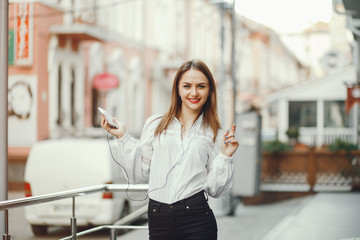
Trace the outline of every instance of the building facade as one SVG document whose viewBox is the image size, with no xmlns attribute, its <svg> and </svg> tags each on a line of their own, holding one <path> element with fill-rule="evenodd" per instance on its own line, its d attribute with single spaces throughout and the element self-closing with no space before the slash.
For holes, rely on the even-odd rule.
<svg viewBox="0 0 360 240">
<path fill-rule="evenodd" d="M 104 133 L 100 127 L 99 116 L 97 110 L 98 105 L 107 110 L 126 124 L 130 133 L 139 137 L 146 118 L 153 114 L 162 113 L 167 110 L 170 98 L 172 82 L 176 70 L 184 60 L 199 58 L 208 64 L 214 75 L 218 88 L 220 117 L 224 128 L 230 127 L 233 119 L 235 103 L 236 112 L 246 111 L 252 107 L 261 108 L 265 94 L 304 80 L 304 68 L 285 46 L 274 32 L 250 20 L 236 15 L 236 36 L 231 33 L 231 9 L 226 5 L 204 0 L 189 1 L 171 0 L 102 1 L 70 0 L 39 0 L 37 1 L 10 1 L 9 10 L 9 149 L 9 176 L 20 176 L 32 143 L 48 139 L 68 137 L 103 137 Z M 231 51 L 235 51 L 236 92 L 231 74 Z M 236 44 L 235 50 L 231 47 L 233 36 Z"/>
<path fill-rule="evenodd" d="M 358 111 L 356 107 L 349 114 L 345 112 L 345 102 L 347 98 L 347 86 L 356 82 L 355 68 L 353 64 L 351 50 L 356 51 L 351 44 L 352 39 L 349 35 L 345 25 L 346 17 L 334 13 L 330 23 L 316 23 L 310 28 L 301 33 L 295 33 L 281 34 L 280 37 L 285 44 L 290 48 L 298 58 L 309 70 L 309 80 L 305 82 L 291 85 L 284 89 L 267 95 L 266 98 L 266 103 L 263 108 L 264 126 L 265 133 L 272 133 L 272 139 L 276 138 L 275 134 L 282 141 L 287 141 L 286 131 L 291 127 L 297 127 L 300 131 L 300 135 L 299 140 L 307 145 L 319 147 L 330 144 L 337 139 L 355 143 L 357 140 L 356 130 Z"/>
<path fill-rule="evenodd" d="M 299 128 L 299 142 L 311 146 L 321 147 L 333 143 L 337 138 L 347 142 L 357 143 L 357 137 L 356 130 L 354 127 L 358 122 L 358 108 L 354 107 L 349 113 L 346 112 L 345 103 L 347 96 L 347 87 L 344 83 L 353 81 L 356 76 L 354 67 L 350 66 L 330 75 L 325 76 L 322 78 L 315 78 L 302 84 L 296 85 L 271 94 L 267 95 L 267 104 L 263 111 L 268 111 L 271 125 L 277 132 L 279 141 L 287 142 L 288 140 L 286 133 L 290 126 Z"/>
</svg>

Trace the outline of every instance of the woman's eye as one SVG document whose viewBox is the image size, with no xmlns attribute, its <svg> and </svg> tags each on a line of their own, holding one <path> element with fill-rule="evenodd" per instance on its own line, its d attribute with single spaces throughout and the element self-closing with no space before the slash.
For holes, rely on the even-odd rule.
<svg viewBox="0 0 360 240">
<path fill-rule="evenodd" d="M 186 88 L 190 88 L 190 86 L 189 85 L 185 85 L 182 87 Z"/>
<path fill-rule="evenodd" d="M 200 85 L 200 86 L 198 87 L 202 89 L 206 87 L 204 85 Z"/>
</svg>

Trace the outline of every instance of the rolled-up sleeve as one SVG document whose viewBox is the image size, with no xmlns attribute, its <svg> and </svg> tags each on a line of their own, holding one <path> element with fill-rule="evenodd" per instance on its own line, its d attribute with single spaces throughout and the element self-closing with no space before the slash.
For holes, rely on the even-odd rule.
<svg viewBox="0 0 360 240">
<path fill-rule="evenodd" d="M 232 185 L 233 169 L 233 161 L 232 157 L 227 157 L 221 153 L 220 148 L 219 142 L 221 141 L 223 133 L 219 131 L 217 139 L 214 145 L 214 149 L 210 152 L 207 167 L 206 190 L 209 195 L 216 198 L 221 196 L 231 189 Z"/>
<path fill-rule="evenodd" d="M 127 180 L 132 184 L 136 184 L 148 179 L 153 149 L 152 148 L 152 141 L 154 137 L 154 132 L 157 125 L 155 125 L 156 116 L 154 116 L 149 118 L 146 122 L 142 131 L 140 139 L 136 139 L 130 136 L 128 132 L 121 138 L 113 141 L 112 146 L 113 152 L 116 152 L 116 160 L 121 167 Z"/>
</svg>

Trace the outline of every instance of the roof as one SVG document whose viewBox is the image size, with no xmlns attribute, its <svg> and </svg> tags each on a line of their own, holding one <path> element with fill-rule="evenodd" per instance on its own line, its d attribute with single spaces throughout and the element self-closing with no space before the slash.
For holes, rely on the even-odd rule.
<svg viewBox="0 0 360 240">
<path fill-rule="evenodd" d="M 356 82 L 356 72 L 354 66 L 349 66 L 346 68 L 338 71 L 330 75 L 324 77 L 306 81 L 291 87 L 280 90 L 276 92 L 270 94 L 265 97 L 266 101 L 269 103 L 282 99 L 295 100 L 316 100 L 320 99 L 345 100 L 347 96 L 346 95 L 346 87 L 345 83 L 350 84 Z"/>
</svg>

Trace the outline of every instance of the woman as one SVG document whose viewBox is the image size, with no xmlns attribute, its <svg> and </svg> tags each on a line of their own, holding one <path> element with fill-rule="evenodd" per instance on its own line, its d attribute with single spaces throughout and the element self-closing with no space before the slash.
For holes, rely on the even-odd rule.
<svg viewBox="0 0 360 240">
<path fill-rule="evenodd" d="M 216 86 L 212 75 L 206 64 L 199 60 L 192 60 L 182 64 L 176 74 L 173 84 L 171 101 L 169 111 L 164 115 L 151 116 L 145 123 L 140 140 L 130 137 L 122 123 L 114 119 L 119 126 L 118 130 L 110 127 L 106 119 L 101 115 L 101 126 L 110 133 L 117 137 L 118 147 L 118 159 L 124 167 L 129 183 L 137 183 L 149 177 L 149 188 L 148 192 L 149 200 L 148 218 L 149 222 L 149 240 L 167 239 L 202 239 L 206 240 L 217 239 L 217 226 L 215 218 L 207 202 L 207 195 L 214 197 L 222 196 L 231 188 L 233 167 L 232 156 L 238 147 L 238 143 L 234 136 L 235 130 L 235 124 L 226 132 L 220 129 L 220 123 L 217 112 Z"/>
</svg>

